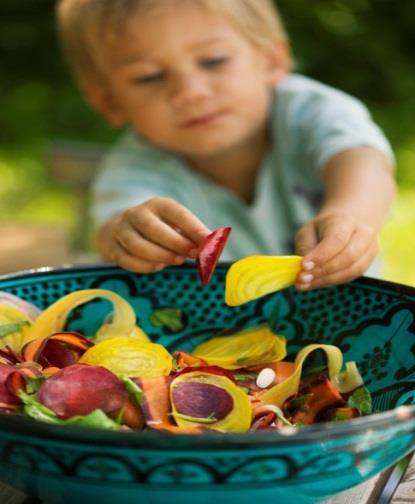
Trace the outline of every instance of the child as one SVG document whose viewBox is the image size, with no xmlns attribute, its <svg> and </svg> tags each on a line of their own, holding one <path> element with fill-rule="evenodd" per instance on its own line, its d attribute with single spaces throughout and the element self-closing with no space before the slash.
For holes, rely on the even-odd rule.
<svg viewBox="0 0 415 504">
<path fill-rule="evenodd" d="M 392 154 L 388 143 L 361 103 L 346 94 L 302 76 L 290 74 L 291 58 L 287 38 L 271 0 L 60 0 L 58 8 L 58 21 L 64 47 L 87 100 L 114 127 L 128 127 L 128 131 L 108 156 L 94 187 L 94 215 L 98 228 L 98 248 L 103 257 L 135 272 L 153 272 L 195 257 L 201 240 L 214 228 L 230 225 L 233 229 L 222 259 L 233 260 L 253 254 L 287 255 L 295 253 L 304 257 L 296 286 L 305 290 L 349 281 L 366 272 L 377 254 L 377 236 L 391 203 L 394 193 Z"/>
</svg>

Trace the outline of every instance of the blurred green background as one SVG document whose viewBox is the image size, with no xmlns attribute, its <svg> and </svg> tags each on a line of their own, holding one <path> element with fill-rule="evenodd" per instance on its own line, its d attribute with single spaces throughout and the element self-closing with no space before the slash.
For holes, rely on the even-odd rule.
<svg viewBox="0 0 415 504">
<path fill-rule="evenodd" d="M 385 258 L 382 274 L 384 278 L 415 285 L 415 241 L 412 236 L 415 224 L 415 0 L 280 0 L 278 4 L 291 39 L 297 71 L 339 88 L 363 100 L 392 143 L 397 159 L 397 177 L 399 185 L 399 195 L 380 238 Z M 0 10 L 0 223 L 12 220 L 57 222 L 65 227 L 70 235 L 76 234 L 77 200 L 72 188 L 51 179 L 45 155 L 52 140 L 78 140 L 108 144 L 119 134 L 107 127 L 84 103 L 68 72 L 60 52 L 54 25 L 54 0 L 1 0 Z"/>
</svg>

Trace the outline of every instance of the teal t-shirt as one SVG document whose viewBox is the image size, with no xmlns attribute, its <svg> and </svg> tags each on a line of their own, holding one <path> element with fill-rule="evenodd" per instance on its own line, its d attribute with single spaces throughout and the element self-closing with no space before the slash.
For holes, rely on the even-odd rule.
<svg viewBox="0 0 415 504">
<path fill-rule="evenodd" d="M 294 236 L 299 227 L 314 216 L 320 206 L 325 191 L 321 171 L 329 159 L 341 151 L 359 146 L 373 146 L 393 158 L 390 146 L 382 132 L 373 122 L 367 110 L 360 101 L 340 91 L 300 75 L 291 75 L 275 88 L 271 118 L 272 143 L 258 174 L 253 202 L 249 205 L 236 195 L 188 167 L 181 158 L 152 146 L 132 132 L 126 132 L 106 157 L 93 186 L 93 199 L 92 210 L 94 222 L 99 225 L 115 214 L 156 196 L 168 196 L 185 205 L 211 229 L 226 226 L 232 226 L 232 232 L 222 257 L 225 260 L 235 260 L 248 255 L 264 254 L 281 255 L 294 253 Z"/>
</svg>

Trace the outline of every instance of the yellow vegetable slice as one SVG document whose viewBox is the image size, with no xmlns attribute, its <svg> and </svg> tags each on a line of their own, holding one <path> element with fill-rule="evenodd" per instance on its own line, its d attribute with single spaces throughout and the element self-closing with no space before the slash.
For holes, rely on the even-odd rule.
<svg viewBox="0 0 415 504">
<path fill-rule="evenodd" d="M 28 319 L 27 315 L 21 312 L 17 309 L 13 307 L 5 305 L 0 305 L 0 348 L 8 346 L 14 351 L 19 352 L 26 342 L 30 341 L 29 331 L 31 323 Z"/>
<path fill-rule="evenodd" d="M 141 340 L 149 341 L 149 339 L 143 331 L 136 326 L 136 317 L 134 311 L 128 302 L 117 294 L 111 291 L 103 289 L 85 289 L 68 294 L 54 303 L 40 314 L 31 327 L 28 336 L 29 339 L 44 338 L 55 332 L 59 332 L 63 330 L 68 316 L 71 311 L 78 306 L 86 303 L 98 297 L 102 297 L 111 301 L 114 307 L 114 315 L 111 323 L 103 325 L 97 333 L 97 341 L 118 336 L 128 336 L 137 338 Z"/>
<path fill-rule="evenodd" d="M 363 385 L 364 385 L 364 381 L 358 369 L 357 365 L 355 361 L 345 362 L 345 370 L 335 377 L 333 379 L 333 383 L 340 393 L 346 393 L 350 392 Z"/>
<path fill-rule="evenodd" d="M 227 273 L 226 277 L 225 302 L 230 306 L 236 306 L 258 298 L 270 293 L 294 284 L 297 276 L 301 269 L 302 256 L 249 256 L 232 264 Z"/>
<path fill-rule="evenodd" d="M 151 378 L 169 375 L 172 369 L 173 358 L 169 353 L 162 345 L 144 341 L 140 341 L 130 337 L 120 336 L 105 340 L 96 344 L 85 352 L 78 362 L 105 367 L 121 378 L 125 376 L 131 377 Z"/>
<path fill-rule="evenodd" d="M 176 377 L 172 382 L 170 388 L 170 396 L 172 407 L 172 415 L 179 426 L 186 426 L 208 425 L 209 428 L 225 432 L 245 432 L 250 428 L 252 416 L 251 402 L 248 395 L 228 378 L 224 376 L 201 372 L 193 371 L 195 372 L 184 373 Z M 203 410 L 208 412 L 203 416 L 194 416 L 181 413 L 182 409 L 178 408 L 178 399 L 176 394 L 182 384 L 190 385 L 187 390 L 183 391 L 185 396 L 187 395 L 186 405 L 192 411 L 198 411 Z M 215 413 L 223 407 L 223 401 L 215 401 L 217 395 L 227 398 L 231 403 L 230 410 L 222 419 L 215 419 Z M 192 388 L 196 389 L 194 394 L 191 393 Z M 202 383 L 202 388 L 197 385 Z M 206 393 L 202 394 L 205 387 Z M 214 391 L 216 388 L 216 395 Z"/>
<path fill-rule="evenodd" d="M 340 372 L 343 362 L 343 358 L 341 350 L 337 347 L 332 345 L 316 344 L 310 344 L 299 351 L 295 360 L 295 371 L 289 378 L 267 390 L 259 394 L 260 399 L 265 403 L 270 403 L 275 405 L 281 407 L 285 400 L 289 397 L 296 394 L 299 387 L 303 364 L 305 360 L 311 352 L 320 349 L 324 351 L 327 354 L 329 375 L 330 379 L 334 379 Z"/>
<path fill-rule="evenodd" d="M 284 337 L 273 333 L 268 325 L 264 324 L 254 328 L 249 328 L 233 335 L 221 336 L 213 338 L 201 344 L 193 350 L 192 354 L 204 360 L 210 365 L 218 365 L 227 369 L 235 369 L 265 362 L 271 362 L 281 360 L 286 356 L 286 341 Z"/>
</svg>

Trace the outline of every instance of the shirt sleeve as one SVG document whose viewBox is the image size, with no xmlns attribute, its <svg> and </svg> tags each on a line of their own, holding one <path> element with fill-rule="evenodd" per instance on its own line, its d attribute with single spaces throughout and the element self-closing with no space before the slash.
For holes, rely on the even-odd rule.
<svg viewBox="0 0 415 504">
<path fill-rule="evenodd" d="M 391 146 L 380 128 L 374 123 L 368 110 L 360 101 L 344 93 L 322 85 L 319 91 L 314 91 L 304 105 L 302 112 L 301 123 L 299 124 L 300 138 L 303 145 L 306 158 L 309 162 L 314 173 L 319 172 L 331 158 L 342 151 L 353 148 L 367 146 L 381 150 L 391 161 L 393 165 L 395 161 Z"/>
<path fill-rule="evenodd" d="M 105 157 L 92 186 L 91 195 L 91 217 L 95 226 L 100 226 L 114 216 L 133 206 L 140 204 L 153 197 L 160 196 L 170 197 L 176 199 L 178 195 L 176 190 L 177 184 L 174 174 L 174 166 L 167 170 L 165 157 L 142 145 L 137 141 L 132 139 L 131 135 L 126 135 Z"/>
<path fill-rule="evenodd" d="M 369 146 L 377 149 L 384 153 L 394 165 L 394 156 L 390 145 L 383 132 L 374 122 L 367 108 L 357 99 L 339 90 L 303 76 L 294 74 L 287 78 L 277 89 L 276 111 L 276 128 L 280 146 L 297 171 L 304 177 L 320 179 L 321 170 L 331 158 L 342 151 L 356 147 Z"/>
</svg>

